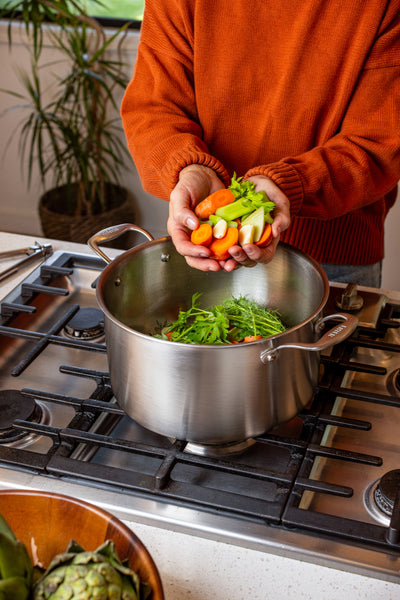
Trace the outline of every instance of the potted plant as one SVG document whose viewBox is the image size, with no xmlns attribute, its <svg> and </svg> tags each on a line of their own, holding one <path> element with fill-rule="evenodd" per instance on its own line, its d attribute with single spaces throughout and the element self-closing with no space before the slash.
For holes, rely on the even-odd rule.
<svg viewBox="0 0 400 600">
<path fill-rule="evenodd" d="M 23 94 L 7 91 L 21 102 L 17 107 L 24 112 L 19 127 L 19 145 L 22 164 L 27 170 L 27 182 L 29 187 L 34 173 L 39 172 L 44 192 L 39 202 L 39 210 L 44 236 L 53 238 L 84 242 L 100 228 L 126 221 L 134 221 L 133 200 L 127 190 L 120 186 L 121 174 L 129 156 L 123 136 L 116 100 L 116 93 L 125 89 L 128 81 L 121 58 L 121 45 L 126 33 L 126 25 L 109 37 L 100 23 L 86 13 L 81 0 L 11 0 L 0 12 L 0 17 L 10 18 L 10 25 L 17 19 L 22 19 L 28 36 L 31 62 L 29 72 L 21 70 L 20 77 L 24 90 Z M 43 63 L 44 35 L 54 50 L 52 62 Z M 110 46 L 117 50 L 117 59 L 110 57 Z M 9 41 L 12 45 L 12 28 L 9 26 Z M 49 71 L 53 80 L 49 86 L 48 80 Z"/>
</svg>

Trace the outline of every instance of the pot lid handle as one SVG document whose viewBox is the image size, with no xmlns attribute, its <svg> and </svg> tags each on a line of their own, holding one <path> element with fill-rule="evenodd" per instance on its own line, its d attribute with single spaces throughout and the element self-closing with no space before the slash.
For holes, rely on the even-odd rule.
<svg viewBox="0 0 400 600">
<path fill-rule="evenodd" d="M 87 244 L 108 263 L 112 261 L 98 246 L 99 244 L 111 241 L 119 237 L 127 231 L 136 231 L 144 235 L 149 242 L 154 240 L 153 236 L 144 229 L 133 224 L 127 223 L 112 226 L 102 230 L 95 234 L 88 240 Z"/>
<path fill-rule="evenodd" d="M 343 321 L 343 323 L 337 324 L 331 329 L 326 332 L 319 340 L 313 343 L 301 343 L 283 344 L 276 347 L 265 350 L 260 354 L 261 361 L 265 364 L 277 358 L 278 354 L 278 351 L 287 348 L 293 348 L 319 352 L 343 341 L 352 334 L 358 325 L 358 318 L 354 315 L 342 313 L 337 313 L 325 317 L 317 324 L 320 326 L 325 322 L 333 319 Z"/>
</svg>

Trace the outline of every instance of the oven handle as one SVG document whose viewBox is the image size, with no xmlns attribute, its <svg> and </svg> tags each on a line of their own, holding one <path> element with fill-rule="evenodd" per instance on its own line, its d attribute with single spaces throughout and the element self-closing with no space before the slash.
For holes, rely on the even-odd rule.
<svg viewBox="0 0 400 600">
<path fill-rule="evenodd" d="M 115 240 L 127 231 L 135 231 L 140 233 L 146 237 L 148 241 L 153 241 L 154 239 L 152 235 L 144 229 L 133 224 L 127 223 L 112 226 L 102 230 L 91 237 L 87 242 L 90 247 L 108 263 L 112 262 L 112 259 L 105 254 L 99 247 L 99 244 Z"/>
<path fill-rule="evenodd" d="M 317 342 L 311 343 L 299 343 L 283 344 L 263 351 L 260 355 L 261 362 L 265 364 L 277 358 L 280 350 L 290 348 L 319 352 L 343 341 L 352 334 L 358 325 L 358 318 L 352 314 L 337 313 L 322 318 L 318 323 L 318 330 L 327 321 L 333 319 L 343 321 L 343 323 L 338 324 L 324 334 Z"/>
</svg>

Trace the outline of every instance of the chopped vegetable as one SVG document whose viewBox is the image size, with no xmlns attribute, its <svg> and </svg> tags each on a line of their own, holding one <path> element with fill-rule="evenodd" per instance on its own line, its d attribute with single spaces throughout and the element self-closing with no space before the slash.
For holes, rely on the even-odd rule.
<svg viewBox="0 0 400 600">
<path fill-rule="evenodd" d="M 226 220 L 233 220 L 242 217 L 251 213 L 254 209 L 251 204 L 247 201 L 243 199 L 238 199 L 228 205 L 221 207 L 217 209 L 215 214 Z"/>
<path fill-rule="evenodd" d="M 228 225 L 228 223 L 223 219 L 219 219 L 219 221 L 213 226 L 212 231 L 212 236 L 216 239 L 220 239 L 224 237 L 227 231 Z"/>
<path fill-rule="evenodd" d="M 246 343 L 258 340 L 259 339 L 261 339 L 261 335 L 253 336 L 255 335 L 248 335 L 250 336 L 245 336 L 243 340 Z"/>
<path fill-rule="evenodd" d="M 249 224 L 241 226 L 239 232 L 239 237 L 238 241 L 241 246 L 243 246 L 246 244 L 250 244 L 254 242 L 254 225 L 250 224 Z"/>
<path fill-rule="evenodd" d="M 216 215 L 210 215 L 210 216 L 207 222 L 211 224 L 213 226 L 215 225 L 222 220 L 226 222 L 229 227 L 239 227 L 237 226 L 241 223 L 240 222 L 238 223 L 239 220 L 227 221 Z"/>
<path fill-rule="evenodd" d="M 213 229 L 211 225 L 207 223 L 202 223 L 196 230 L 192 231 L 191 236 L 191 242 L 197 245 L 209 246 L 213 238 Z"/>
<path fill-rule="evenodd" d="M 249 225 L 254 225 L 254 243 L 258 242 L 263 232 L 265 223 L 264 215 L 264 211 L 263 207 L 259 207 L 248 216 L 242 219 L 241 223 L 242 227 Z"/>
<path fill-rule="evenodd" d="M 230 256 L 228 250 L 232 247 L 238 243 L 238 239 L 239 235 L 238 228 L 232 227 L 228 227 L 224 236 L 220 239 L 213 239 L 209 247 L 212 252 L 212 257 L 220 261 L 227 260 Z"/>
<path fill-rule="evenodd" d="M 266 223 L 264 230 L 260 238 L 256 243 L 257 246 L 261 247 L 265 247 L 269 244 L 272 239 L 272 229 L 270 224 Z"/>
<path fill-rule="evenodd" d="M 195 211 L 200 220 L 199 229 L 206 223 L 212 227 L 212 241 L 207 235 L 204 242 L 194 242 L 211 248 L 217 261 L 230 259 L 229 248 L 236 244 L 243 245 L 253 243 L 261 247 L 266 247 L 272 238 L 272 229 L 268 227 L 273 221 L 271 213 L 275 206 L 268 198 L 264 191 L 256 192 L 254 184 L 234 174 L 229 188 L 217 191 L 207 197 L 196 207 Z M 202 239 L 203 232 L 199 237 L 192 234 L 192 240 Z M 230 231 L 233 227 L 238 229 L 237 235 Z M 253 226 L 251 230 L 247 225 Z"/>
<path fill-rule="evenodd" d="M 216 213 L 217 209 L 233 202 L 235 198 L 232 192 L 229 188 L 224 188 L 214 192 L 207 197 L 198 204 L 195 209 L 195 213 L 199 218 L 204 220 L 208 219 L 211 215 Z"/>
<path fill-rule="evenodd" d="M 206 344 L 210 345 L 227 344 L 234 344 L 253 341 L 280 333 L 286 329 L 277 311 L 264 308 L 253 301 L 243 297 L 227 299 L 219 305 L 206 309 L 201 309 L 198 301 L 201 294 L 195 293 L 192 297 L 192 306 L 186 311 L 181 310 L 176 321 L 163 327 L 160 334 L 155 335 L 155 337 L 176 342 L 191 344 Z"/>
</svg>

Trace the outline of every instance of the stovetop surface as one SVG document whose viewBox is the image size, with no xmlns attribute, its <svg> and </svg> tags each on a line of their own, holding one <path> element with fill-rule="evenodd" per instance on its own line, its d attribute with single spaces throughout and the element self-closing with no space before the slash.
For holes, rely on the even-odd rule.
<svg viewBox="0 0 400 600">
<path fill-rule="evenodd" d="M 43 413 L 42 422 L 16 421 L 18 432 L 28 432 L 28 436 L 8 443 L 0 443 L 0 465 L 10 472 L 19 471 L 42 477 L 103 490 L 102 497 L 113 497 L 129 511 L 129 504 L 140 506 L 153 519 L 185 524 L 188 528 L 223 532 L 217 523 L 225 520 L 228 535 L 252 538 L 262 545 L 268 539 L 294 540 L 305 554 L 316 551 L 323 555 L 318 540 L 332 541 L 332 546 L 345 543 L 363 553 L 378 552 L 369 562 L 375 563 L 382 572 L 398 573 L 400 569 L 400 547 L 386 541 L 391 518 L 371 506 L 374 487 L 385 472 L 398 468 L 400 419 L 395 375 L 400 368 L 398 321 L 400 307 L 392 306 L 379 294 L 367 299 L 358 333 L 322 357 L 321 380 L 310 405 L 295 419 L 256 439 L 255 444 L 239 455 L 218 457 L 196 456 L 186 452 L 186 442 L 168 439 L 146 430 L 126 416 L 116 403 L 109 381 L 105 341 L 101 336 L 93 341 L 71 339 L 64 331 L 64 325 L 83 307 L 97 307 L 94 285 L 103 267 L 103 262 L 95 257 L 59 252 L 47 260 L 39 278 L 36 271 L 3 301 L 0 331 L 0 390 L 13 390 L 39 403 Z M 377 324 L 381 310 L 390 328 L 382 332 Z M 28 312 L 32 297 L 35 313 Z M 383 558 L 388 556 L 391 563 L 390 570 Z M 314 539 L 307 549 L 304 539 Z M 303 538 L 316 533 L 318 538 Z"/>
</svg>

